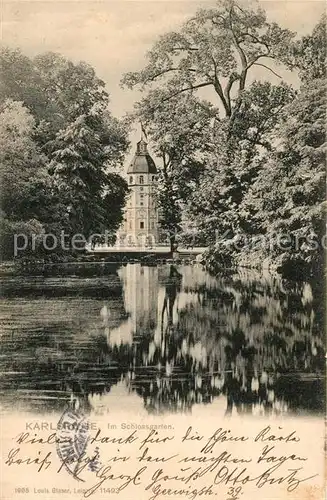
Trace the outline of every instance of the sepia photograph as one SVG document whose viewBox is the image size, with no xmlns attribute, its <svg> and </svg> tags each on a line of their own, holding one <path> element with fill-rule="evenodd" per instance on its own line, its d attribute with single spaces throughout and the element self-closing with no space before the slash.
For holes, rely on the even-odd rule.
<svg viewBox="0 0 327 500">
<path fill-rule="evenodd" d="M 1 250 L 0 275 L 0 395 L 1 500 L 57 499 L 182 500 L 323 500 L 325 496 L 325 346 L 326 156 L 326 4 L 318 0 L 81 0 L 1 0 L 0 150 Z"/>
</svg>

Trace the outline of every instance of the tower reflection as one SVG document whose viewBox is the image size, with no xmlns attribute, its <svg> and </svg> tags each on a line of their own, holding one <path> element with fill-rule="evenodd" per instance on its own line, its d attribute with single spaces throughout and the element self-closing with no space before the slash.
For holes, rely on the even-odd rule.
<svg viewBox="0 0 327 500">
<path fill-rule="evenodd" d="M 139 401 L 147 412 L 158 414 L 165 412 L 190 412 L 194 405 L 215 403 L 212 408 L 224 406 L 225 414 L 281 414 L 299 412 L 323 412 L 324 341 L 321 310 L 315 288 L 309 283 L 293 283 L 274 276 L 262 276 L 242 271 L 229 276 L 213 277 L 197 266 L 143 266 L 137 263 L 117 268 L 101 267 L 99 275 L 87 277 L 83 282 L 83 295 L 71 297 L 16 299 L 8 305 L 12 314 L 6 323 L 1 345 L 0 370 L 8 375 L 3 380 L 3 393 L 9 407 L 17 398 L 17 390 L 30 396 L 20 399 L 21 404 L 36 405 L 41 399 L 43 405 L 61 407 L 68 399 L 88 412 L 106 403 L 113 387 L 124 387 L 132 403 Z M 95 289 L 101 284 L 101 294 Z M 76 277 L 71 278 L 75 288 Z"/>
</svg>

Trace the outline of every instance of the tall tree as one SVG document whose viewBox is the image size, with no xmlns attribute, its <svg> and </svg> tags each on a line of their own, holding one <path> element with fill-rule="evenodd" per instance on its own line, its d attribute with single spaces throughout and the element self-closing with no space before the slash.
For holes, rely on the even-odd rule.
<svg viewBox="0 0 327 500">
<path fill-rule="evenodd" d="M 234 0 L 219 0 L 216 8 L 200 10 L 177 31 L 162 36 L 148 54 L 148 64 L 142 71 L 125 74 L 122 83 L 132 88 L 139 85 L 143 90 L 151 89 L 149 95 L 156 93 L 162 106 L 167 105 L 166 110 L 173 110 L 177 101 L 185 96 L 197 97 L 201 88 L 213 89 L 214 103 L 222 112 L 222 116 L 216 118 L 213 131 L 208 134 L 204 142 L 208 147 L 205 172 L 200 177 L 200 188 L 190 198 L 192 207 L 191 215 L 200 220 L 201 225 L 205 221 L 207 226 L 204 231 L 207 237 L 214 234 L 210 228 L 214 226 L 221 228 L 228 226 L 233 230 L 239 223 L 237 208 L 248 186 L 257 176 L 260 164 L 255 158 L 262 148 L 269 147 L 270 141 L 265 135 L 275 124 L 281 108 L 293 97 L 290 88 L 283 84 L 275 86 L 268 83 L 253 82 L 253 75 L 256 67 L 264 68 L 269 76 L 279 77 L 276 69 L 279 64 L 291 65 L 289 48 L 295 34 L 275 24 L 267 21 L 265 12 L 257 7 L 246 7 Z"/>
<path fill-rule="evenodd" d="M 50 215 L 54 202 L 51 191 L 51 180 L 46 167 L 46 159 L 33 139 L 35 120 L 26 107 L 20 102 L 8 99 L 1 105 L 0 120 L 0 170 L 1 192 L 1 227 L 2 238 L 1 251 L 3 258 L 11 257 L 13 253 L 13 234 L 23 233 L 29 238 L 33 232 L 36 237 L 45 231 L 44 223 L 46 220 L 44 210 Z M 60 218 L 60 213 L 57 206 L 52 216 Z"/>
<path fill-rule="evenodd" d="M 276 141 L 274 149 L 265 156 L 262 163 L 262 169 L 256 181 L 248 191 L 241 208 L 245 220 L 265 236 L 269 245 L 262 249 L 262 255 L 269 256 L 279 261 L 284 269 L 298 267 L 302 263 L 312 270 L 322 269 L 324 253 L 326 176 L 325 171 L 326 140 L 325 125 L 326 93 L 326 16 L 323 16 L 314 28 L 312 33 L 295 42 L 292 48 L 293 64 L 298 69 L 302 85 L 297 97 L 283 109 L 275 126 L 274 133 Z"/>
<path fill-rule="evenodd" d="M 4 46 L 0 50 L 0 59 L 2 71 L 2 78 L 0 84 L 0 102 L 8 98 L 22 102 L 31 111 L 36 121 L 36 125 L 43 121 L 48 124 L 48 132 L 52 131 L 52 136 L 58 131 L 81 114 L 89 112 L 93 105 L 100 102 L 109 104 L 109 97 L 103 81 L 97 77 L 93 68 L 85 62 L 73 63 L 57 53 L 48 52 L 37 56 L 33 59 L 27 58 L 19 49 L 14 50 Z"/>
<path fill-rule="evenodd" d="M 254 82 L 248 89 L 243 91 L 242 100 L 234 124 L 233 136 L 227 142 L 226 135 L 226 129 L 229 124 L 223 123 L 215 128 L 212 146 L 206 151 L 205 158 L 206 167 L 199 180 L 199 187 L 190 198 L 188 213 L 209 244 L 213 244 L 218 236 L 222 234 L 231 238 L 240 232 L 255 233 L 259 230 L 255 223 L 244 216 L 242 201 L 249 189 L 255 181 L 264 165 L 265 152 L 272 150 L 275 141 L 274 128 L 279 121 L 283 108 L 294 99 L 294 93 L 290 87 L 283 83 L 277 86 L 267 82 Z"/>
<path fill-rule="evenodd" d="M 109 229 L 116 230 L 122 219 L 122 214 L 114 220 L 112 212 L 113 200 L 119 207 L 123 206 L 127 192 L 127 184 L 115 173 L 109 171 L 110 165 L 114 165 L 116 159 L 121 159 L 121 149 L 111 135 L 106 122 L 108 115 L 102 105 L 95 104 L 89 113 L 80 115 L 64 129 L 58 132 L 55 139 L 51 144 L 51 160 L 49 166 L 50 172 L 54 177 L 57 189 L 61 197 L 65 201 L 67 209 L 67 219 L 72 232 L 82 232 L 86 238 L 93 233 L 103 232 L 108 226 L 108 221 L 112 222 Z M 111 201 L 111 193 L 114 199 Z"/>
<path fill-rule="evenodd" d="M 270 247 L 262 250 L 279 260 L 282 265 L 289 265 L 292 261 L 297 265 L 306 262 L 310 268 L 321 268 L 324 254 L 325 216 L 326 174 L 325 169 L 326 147 L 325 118 L 326 102 L 325 79 L 316 79 L 303 86 L 297 98 L 285 108 L 280 118 L 278 129 L 279 142 L 277 149 L 267 156 L 260 174 L 244 199 L 243 210 L 252 221 L 254 220 L 261 233 L 265 235 Z"/>
<path fill-rule="evenodd" d="M 326 72 L 327 60 L 326 56 L 327 52 L 326 33 L 326 14 L 324 14 L 314 28 L 312 33 L 303 37 L 292 45 L 293 61 L 293 65 L 301 71 L 299 71 L 301 80 L 308 83 L 314 79 L 326 78 Z"/>
<path fill-rule="evenodd" d="M 33 177 L 28 178 L 27 169 L 17 175 L 18 180 L 23 174 L 28 179 L 16 201 L 15 212 L 18 218 L 19 199 L 25 208 L 21 215 L 21 221 L 25 215 L 36 216 L 35 212 L 38 205 L 37 218 L 44 229 L 59 232 L 64 229 L 70 232 L 81 232 L 86 237 L 92 232 L 107 230 L 115 231 L 121 220 L 127 185 L 118 174 L 128 145 L 127 129 L 124 123 L 114 118 L 108 110 L 109 96 L 105 89 L 105 83 L 97 77 L 93 68 L 84 62 L 75 64 L 58 54 L 48 53 L 29 59 L 18 50 L 3 48 L 0 53 L 0 60 L 3 71 L 3 78 L 0 85 L 0 106 L 9 98 L 21 102 L 24 110 L 33 122 L 27 138 L 37 158 L 33 165 L 36 180 L 45 180 L 44 189 L 38 189 Z M 12 136 L 8 143 L 13 160 L 13 165 L 20 162 L 20 152 L 15 145 L 14 130 L 8 134 Z M 4 168 L 4 179 L 16 174 L 7 162 Z"/>
<path fill-rule="evenodd" d="M 203 9 L 187 21 L 178 32 L 172 32 L 161 36 L 147 56 L 149 63 L 142 71 L 126 74 L 122 82 L 132 88 L 136 85 L 149 86 L 160 83 L 165 93 L 165 99 L 206 87 L 213 88 L 227 118 L 232 118 L 238 108 L 238 100 L 247 85 L 251 71 L 257 66 L 264 67 L 268 72 L 276 74 L 274 65 L 288 60 L 286 51 L 293 37 L 293 33 L 267 21 L 265 12 L 260 8 L 244 8 L 241 3 L 234 0 L 219 0 L 215 9 Z"/>
<path fill-rule="evenodd" d="M 32 60 L 26 56 L 18 49 L 13 50 L 8 47 L 2 46 L 0 49 L 0 63 L 1 69 L 0 92 L 0 102 L 3 103 L 6 99 L 10 99 L 21 102 L 30 110 L 36 120 L 42 117 L 47 104 L 46 97 L 43 91 L 43 84 L 42 79 L 37 70 Z"/>
</svg>

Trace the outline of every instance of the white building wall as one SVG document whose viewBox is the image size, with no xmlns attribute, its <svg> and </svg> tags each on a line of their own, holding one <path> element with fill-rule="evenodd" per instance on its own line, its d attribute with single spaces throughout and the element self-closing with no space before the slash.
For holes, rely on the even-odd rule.
<svg viewBox="0 0 327 500">
<path fill-rule="evenodd" d="M 155 198 L 155 193 L 157 181 L 157 175 L 151 174 L 129 174 L 127 179 L 129 187 L 131 191 L 125 207 L 125 220 L 120 235 L 125 237 L 130 242 L 131 238 L 136 246 L 144 246 L 146 241 L 154 243 L 158 241 L 158 216 Z"/>
</svg>

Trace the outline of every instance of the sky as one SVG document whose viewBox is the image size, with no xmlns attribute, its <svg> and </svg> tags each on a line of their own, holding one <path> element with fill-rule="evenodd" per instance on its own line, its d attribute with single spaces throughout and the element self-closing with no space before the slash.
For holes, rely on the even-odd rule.
<svg viewBox="0 0 327 500">
<path fill-rule="evenodd" d="M 115 116 L 122 116 L 133 108 L 133 104 L 139 97 L 139 93 L 120 88 L 120 79 L 125 72 L 138 70 L 144 67 L 146 61 L 145 54 L 160 35 L 177 28 L 200 7 L 211 7 L 215 5 L 215 1 L 181 0 L 149 0 L 145 1 L 133 0 L 101 0 L 60 0 L 22 0 L 18 1 L 2 0 L 1 38 L 3 44 L 20 49 L 27 55 L 31 56 L 48 51 L 58 52 L 75 62 L 83 60 L 91 64 L 95 69 L 98 76 L 105 81 L 111 98 L 110 108 Z M 279 0 L 269 1 L 261 0 L 260 4 L 265 8 L 269 19 L 301 34 L 309 33 L 317 22 L 325 8 L 325 3 L 319 0 L 291 1 Z M 139 132 L 137 128 L 132 136 L 132 141 Z"/>
</svg>

